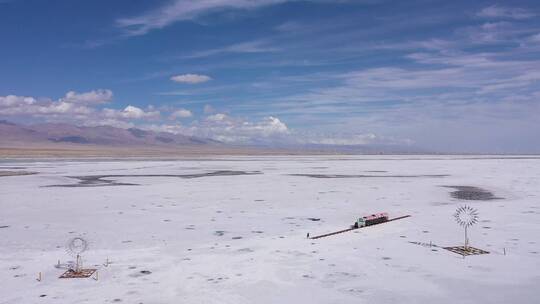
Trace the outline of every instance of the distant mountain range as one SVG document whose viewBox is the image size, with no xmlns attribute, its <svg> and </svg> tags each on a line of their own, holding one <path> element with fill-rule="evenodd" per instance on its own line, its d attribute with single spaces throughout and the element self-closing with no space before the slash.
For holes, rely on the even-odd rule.
<svg viewBox="0 0 540 304">
<path fill-rule="evenodd" d="M 125 129 L 108 126 L 98 126 L 92 127 L 78 126 L 62 123 L 47 123 L 31 125 L 23 125 L 17 124 L 4 120 L 0 120 L 0 146 L 8 146 L 26 144 L 36 145 L 61 143 L 66 144 L 111 146 L 142 146 L 146 147 L 150 146 L 161 147 L 217 145 L 221 143 L 214 140 L 163 132 L 156 132 L 134 128 Z"/>
<path fill-rule="evenodd" d="M 414 154 L 427 152 L 409 146 L 376 144 L 364 145 L 294 144 L 266 144 L 262 142 L 258 144 L 244 145 L 227 144 L 211 139 L 164 132 L 157 132 L 135 128 L 126 129 L 109 126 L 86 127 L 63 123 L 45 123 L 30 125 L 18 124 L 4 120 L 0 120 L 0 157 L 49 156 L 55 157 L 92 155 L 101 156 L 136 156 L 149 155 L 156 156 L 163 155 L 240 154 Z"/>
</svg>

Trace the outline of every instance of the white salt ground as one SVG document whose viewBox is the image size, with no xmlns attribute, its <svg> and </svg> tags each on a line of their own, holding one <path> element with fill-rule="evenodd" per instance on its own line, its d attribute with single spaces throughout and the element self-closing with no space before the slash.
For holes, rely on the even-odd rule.
<svg viewBox="0 0 540 304">
<path fill-rule="evenodd" d="M 0 177 L 0 246 L 0 303 L 383 303 L 538 303 L 540 292 L 540 159 L 532 157 L 420 156 L 284 156 L 280 157 L 230 157 L 167 161 L 1 161 L 0 167 L 23 167 L 37 175 Z M 44 186 L 77 184 L 78 180 L 67 176 L 101 175 L 194 174 L 220 170 L 261 171 L 260 175 L 217 176 L 186 179 L 175 177 L 110 177 L 117 182 L 140 184 L 135 186 L 73 187 L 48 187 Z M 470 230 L 471 245 L 492 253 L 464 258 L 441 248 L 418 245 L 411 242 L 450 246 L 463 244 L 463 233 L 452 218 L 453 211 L 464 203 L 476 208 L 480 214 L 480 222 Z M 74 260 L 65 251 L 66 240 L 81 235 L 90 242 L 90 249 L 83 255 L 85 267 L 98 268 L 99 279 L 57 279 L 64 270 L 54 267 L 59 259 L 62 264 Z M 316 240 L 306 240 L 306 234 L 316 235 L 346 228 L 359 216 L 384 211 L 390 213 L 391 217 L 410 214 L 410 218 Z M 491 192 L 502 200 L 463 201 L 450 197 L 451 189 L 442 185 L 475 186 Z M 395 175 L 449 175 L 445 177 L 387 177 L 315 178 L 288 174 Z M 104 266 L 107 257 L 112 264 Z M 36 280 L 41 271 L 42 281 Z"/>
</svg>

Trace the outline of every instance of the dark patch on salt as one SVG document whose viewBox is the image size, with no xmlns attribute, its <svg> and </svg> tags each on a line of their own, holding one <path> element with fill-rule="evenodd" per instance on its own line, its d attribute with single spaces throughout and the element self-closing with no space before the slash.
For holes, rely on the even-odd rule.
<svg viewBox="0 0 540 304">
<path fill-rule="evenodd" d="M 450 205 L 453 203 L 447 202 L 432 202 L 431 205 L 436 206 L 445 206 Z"/>
<path fill-rule="evenodd" d="M 152 273 L 151 271 L 147 270 L 141 270 L 141 271 L 131 274 L 130 276 L 135 278 L 148 275 Z"/>
<path fill-rule="evenodd" d="M 39 172 L 21 171 L 0 171 L 0 177 L 13 176 L 14 176 L 33 175 L 38 173 Z"/>
<path fill-rule="evenodd" d="M 424 247 L 430 248 L 435 247 L 439 247 L 439 246 L 430 242 L 430 243 L 421 242 L 409 241 L 409 243 L 417 245 Z"/>
<path fill-rule="evenodd" d="M 188 179 L 205 177 L 220 176 L 226 176 L 249 175 L 261 174 L 261 171 L 254 171 L 250 172 L 242 171 L 220 170 L 211 172 L 194 174 L 185 174 L 181 175 L 171 174 L 145 174 L 123 175 L 98 175 L 76 176 L 66 176 L 69 178 L 77 179 L 80 181 L 75 184 L 65 184 L 42 186 L 45 187 L 89 187 L 112 186 L 135 186 L 140 184 L 118 182 L 113 178 L 154 177 L 172 177 Z"/>
<path fill-rule="evenodd" d="M 442 186 L 444 187 L 456 189 L 456 191 L 451 192 L 450 195 L 454 198 L 464 200 L 478 200 L 485 201 L 489 200 L 502 199 L 502 198 L 494 196 L 493 193 L 481 188 L 470 186 Z"/>
<path fill-rule="evenodd" d="M 298 176 L 314 178 L 420 178 L 424 177 L 431 178 L 438 178 L 447 177 L 450 175 L 442 174 L 438 174 L 416 175 L 359 175 L 353 174 L 355 175 L 335 174 L 288 174 L 291 176 Z"/>
<path fill-rule="evenodd" d="M 307 218 L 308 220 L 313 221 L 319 221 L 322 219 L 318 218 Z"/>
<path fill-rule="evenodd" d="M 242 237 L 240 236 L 234 236 L 236 237 L 232 237 L 232 239 L 237 240 L 238 239 L 242 239 Z"/>
<path fill-rule="evenodd" d="M 250 253 L 255 251 L 254 250 L 250 248 L 243 248 L 236 250 L 239 252 L 246 252 Z"/>
<path fill-rule="evenodd" d="M 11 226 L 8 225 L 4 225 L 0 226 L 0 228 L 7 228 Z"/>
<path fill-rule="evenodd" d="M 352 289 L 348 289 L 348 292 L 355 293 L 363 293 L 364 291 L 360 289 L 350 288 Z"/>
</svg>

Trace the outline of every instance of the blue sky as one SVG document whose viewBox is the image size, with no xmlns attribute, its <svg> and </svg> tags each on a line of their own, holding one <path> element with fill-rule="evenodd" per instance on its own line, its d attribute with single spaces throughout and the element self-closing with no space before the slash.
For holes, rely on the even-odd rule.
<svg viewBox="0 0 540 304">
<path fill-rule="evenodd" d="M 243 0 L 160 1 L 0 0 L 0 118 L 23 123 L 66 122 L 81 125 L 109 125 L 167 131 L 207 137 L 233 143 L 394 144 L 447 152 L 540 152 L 540 4 L 536 1 L 329 1 Z"/>
</svg>

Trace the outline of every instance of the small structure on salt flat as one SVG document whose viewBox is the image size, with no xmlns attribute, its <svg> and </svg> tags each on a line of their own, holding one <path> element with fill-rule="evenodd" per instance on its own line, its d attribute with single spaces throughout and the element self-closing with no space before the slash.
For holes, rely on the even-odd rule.
<svg viewBox="0 0 540 304">
<path fill-rule="evenodd" d="M 62 274 L 59 278 L 87 278 L 91 276 L 96 272 L 96 269 L 84 269 L 83 266 L 82 253 L 88 249 L 89 245 L 88 241 L 81 237 L 75 237 L 70 239 L 66 245 L 66 249 L 67 253 L 76 258 L 75 264 L 70 267 L 67 271 Z"/>
<path fill-rule="evenodd" d="M 378 224 L 383 223 L 388 221 L 389 219 L 388 213 L 384 212 L 383 213 L 379 213 L 361 217 L 357 219 L 353 226 L 355 228 L 359 228 Z"/>
<path fill-rule="evenodd" d="M 464 228 L 464 246 L 460 246 L 442 247 L 445 249 L 463 256 L 485 254 L 490 253 L 487 251 L 469 246 L 468 229 L 477 223 L 479 214 L 477 210 L 469 206 L 465 205 L 458 208 L 454 214 L 454 218 L 459 225 Z"/>
</svg>

